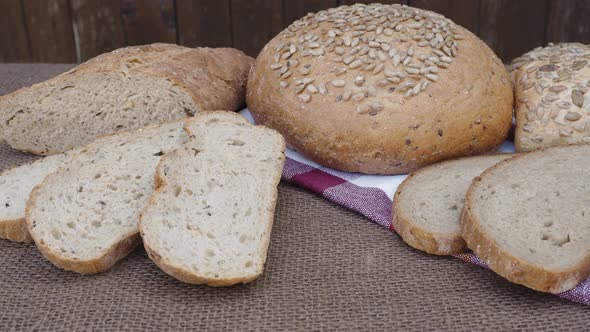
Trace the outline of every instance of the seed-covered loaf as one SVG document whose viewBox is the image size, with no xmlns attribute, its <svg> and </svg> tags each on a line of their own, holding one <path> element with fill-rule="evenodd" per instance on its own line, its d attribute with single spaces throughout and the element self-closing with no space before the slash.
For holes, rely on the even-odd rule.
<svg viewBox="0 0 590 332">
<path fill-rule="evenodd" d="M 202 111 L 227 110 L 239 110 L 244 104 L 246 82 L 252 59 L 236 49 L 189 48 L 167 44 L 153 44 L 123 48 L 96 57 L 61 75 L 42 83 L 25 88 L 0 98 L 0 136 L 15 149 L 46 155 L 58 153 L 88 143 L 98 136 L 109 133 L 139 128 L 149 124 L 187 117 Z"/>
<path fill-rule="evenodd" d="M 579 144 L 567 146 L 548 148 L 517 156 L 489 168 L 473 181 L 466 195 L 461 224 L 463 237 L 469 247 L 497 273 L 511 281 L 544 292 L 559 293 L 573 288 L 590 275 L 590 167 L 590 145 Z"/>
<path fill-rule="evenodd" d="M 515 82 L 516 118 L 515 144 L 518 151 L 529 151 L 537 148 L 574 143 L 590 143 L 590 46 L 577 43 L 563 43 L 535 49 L 514 60 L 510 67 Z"/>
<path fill-rule="evenodd" d="M 258 57 L 250 73 L 247 92 L 247 103 L 256 122 L 278 130 L 284 135 L 289 145 L 316 162 L 339 170 L 383 174 L 403 173 L 440 160 L 491 150 L 503 141 L 511 125 L 513 98 L 509 76 L 502 63 L 486 45 L 470 32 L 436 13 L 399 5 L 359 5 L 343 6 L 308 15 L 292 24 L 267 44 Z"/>
</svg>

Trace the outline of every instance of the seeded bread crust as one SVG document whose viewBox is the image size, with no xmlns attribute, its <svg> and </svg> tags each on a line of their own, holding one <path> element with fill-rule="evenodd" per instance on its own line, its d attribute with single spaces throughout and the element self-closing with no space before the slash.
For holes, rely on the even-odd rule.
<svg viewBox="0 0 590 332">
<path fill-rule="evenodd" d="M 59 138 L 63 131 L 67 131 L 69 137 L 80 137 L 75 143 L 82 145 L 90 142 L 93 138 L 113 132 L 136 129 L 151 123 L 164 122 L 191 116 L 198 112 L 220 110 L 238 111 L 244 105 L 247 76 L 253 59 L 238 50 L 230 48 L 190 48 L 169 44 L 156 43 L 149 45 L 126 47 L 100 55 L 54 78 L 0 97 L 0 136 L 12 147 L 19 150 L 42 155 L 48 155 L 66 151 L 74 147 L 73 143 L 63 144 Z M 138 119 L 128 119 L 122 111 L 119 125 L 103 129 L 100 117 L 86 114 L 93 111 L 103 113 L 103 109 L 98 109 L 96 105 L 91 107 L 93 98 L 103 91 L 86 91 L 85 97 L 89 104 L 87 109 L 82 109 L 78 117 L 70 119 L 61 126 L 49 131 L 41 138 L 23 135 L 23 130 L 39 131 L 48 129 L 48 125 L 41 120 L 27 120 L 33 117 L 29 112 L 40 112 L 43 108 L 37 109 L 35 105 L 49 101 L 63 103 L 66 96 L 57 98 L 53 96 L 69 89 L 77 89 L 76 84 L 82 80 L 103 81 L 115 73 L 118 79 L 139 80 L 143 82 L 153 80 L 168 85 L 172 93 L 178 94 L 176 100 L 182 100 L 183 107 L 178 106 L 171 110 L 163 107 L 145 115 L 132 115 Z M 121 103 L 117 96 L 113 96 L 115 111 L 141 108 L 142 102 L 136 104 L 133 100 Z M 97 135 L 89 134 L 89 128 L 93 128 Z M 184 106 L 184 99 L 189 100 Z"/>
<path fill-rule="evenodd" d="M 577 43 L 561 43 L 537 48 L 512 61 L 510 68 L 515 84 L 515 102 L 516 120 L 515 143 L 517 151 L 529 151 L 542 147 L 580 143 L 590 143 L 590 46 Z"/>
<path fill-rule="evenodd" d="M 411 185 L 411 181 L 407 181 L 426 169 L 438 168 L 451 162 L 455 162 L 472 158 L 480 158 L 478 157 L 468 157 L 460 159 L 447 161 L 430 166 L 411 173 L 408 176 L 400 185 L 395 193 L 393 207 L 393 223 L 395 230 L 402 238 L 405 242 L 414 248 L 435 255 L 452 255 L 462 253 L 467 250 L 467 245 L 460 233 L 452 235 L 448 233 L 442 233 L 424 229 L 412 221 L 412 219 L 404 214 L 402 209 L 398 208 L 401 195 L 405 190 L 406 186 Z M 500 156 L 504 155 L 509 159 L 510 154 L 496 154 L 496 156 Z"/>
<path fill-rule="evenodd" d="M 248 277 L 226 278 L 206 278 L 198 275 L 174 263 L 163 257 L 155 250 L 150 246 L 149 242 L 144 241 L 144 248 L 148 254 L 149 258 L 161 269 L 166 273 L 183 282 L 193 284 L 203 284 L 215 287 L 222 287 L 234 285 L 240 283 L 248 283 L 258 278 L 263 272 L 263 265 L 257 273 Z M 158 165 L 155 176 L 156 189 L 146 205 L 146 207 L 154 204 L 158 199 L 167 184 L 164 176 L 163 169 L 167 159 L 174 158 L 175 151 L 173 151 L 163 156 Z M 266 234 L 270 234 L 272 228 L 275 209 L 279 191 L 275 190 L 269 213 L 271 220 L 267 224 Z M 189 121 L 198 121 L 202 118 L 205 119 L 211 115 L 206 113 L 197 115 L 186 122 L 184 128 L 190 136 L 195 135 L 189 131 Z M 243 122 L 246 125 L 251 126 L 243 117 L 234 113 L 224 112 L 215 112 L 216 114 L 223 113 L 222 117 L 226 116 L 233 117 L 239 122 Z M 138 224 L 139 230 L 142 238 L 145 238 L 145 232 L 143 224 L 145 223 L 144 217 L 145 207 L 140 214 Z M 263 250 L 266 254 L 270 244 L 270 235 L 264 241 Z M 274 175 L 273 182 L 279 184 L 281 177 L 281 171 Z M 284 161 L 284 153 L 286 146 L 283 140 L 282 153 L 282 164 Z M 255 127 L 275 132 L 274 130 L 260 126 Z"/>
<path fill-rule="evenodd" d="M 464 207 L 461 218 L 462 235 L 467 244 L 468 248 L 472 250 L 495 272 L 513 283 L 520 284 L 535 290 L 557 294 L 572 289 L 590 275 L 590 255 L 588 255 L 576 265 L 568 269 L 553 271 L 539 265 L 523 260 L 500 248 L 496 240 L 483 230 L 477 216 L 472 211 L 473 193 L 483 178 L 497 169 L 517 160 L 535 154 L 540 154 L 560 147 L 542 148 L 527 154 L 522 154 L 501 162 L 489 168 L 474 180 L 467 193 Z M 569 145 L 570 147 L 583 146 L 579 145 Z"/>
<path fill-rule="evenodd" d="M 504 140 L 511 126 L 513 97 L 509 75 L 502 63 L 486 45 L 470 32 L 435 13 L 398 5 L 360 5 L 343 6 L 307 16 L 295 22 L 266 45 L 252 67 L 248 82 L 247 103 L 256 122 L 278 130 L 291 146 L 307 157 L 325 166 L 345 171 L 378 174 L 402 174 L 441 160 L 490 151 Z M 423 30 L 429 25 L 439 24 L 439 33 Z M 429 19 L 428 25 L 413 18 L 417 16 Z M 360 22 L 359 13 L 364 13 L 367 23 Z M 450 26 L 445 34 L 440 31 Z"/>
<path fill-rule="evenodd" d="M 38 199 L 39 192 L 47 183 L 47 177 L 43 182 L 39 184 L 32 190 L 26 205 L 25 216 L 26 214 L 25 223 L 27 230 L 38 249 L 48 260 L 56 266 L 65 270 L 79 273 L 83 275 L 92 275 L 105 272 L 112 268 L 113 266 L 132 252 L 141 242 L 139 231 L 131 232 L 124 235 L 116 242 L 112 244 L 109 248 L 105 249 L 103 254 L 88 260 L 78 260 L 69 258 L 54 250 L 50 246 L 46 245 L 34 230 L 32 212 L 36 204 L 41 205 L 45 203 Z M 116 133 L 112 133 L 101 136 L 91 143 L 77 150 L 81 154 L 83 154 L 94 146 L 101 143 L 102 139 L 106 139 L 120 135 L 126 135 L 135 132 L 144 131 L 177 123 L 180 127 L 182 120 L 177 120 L 158 124 L 153 124 L 145 127 L 137 131 L 134 130 Z"/>
</svg>

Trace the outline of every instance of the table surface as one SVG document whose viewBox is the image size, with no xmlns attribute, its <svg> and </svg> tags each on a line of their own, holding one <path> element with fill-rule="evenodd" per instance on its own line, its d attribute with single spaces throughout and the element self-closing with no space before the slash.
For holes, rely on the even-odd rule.
<svg viewBox="0 0 590 332">
<path fill-rule="evenodd" d="M 33 245 L 21 244 L 0 240 L 0 330 L 105 330 L 120 331 L 154 329 L 195 330 L 394 330 L 451 330 L 587 330 L 589 307 L 509 283 L 490 271 L 450 258 L 431 256 L 410 248 L 396 235 L 362 217 L 303 190 L 286 183 L 281 183 L 269 254 L 264 274 L 254 283 L 226 288 L 214 288 L 184 284 L 161 272 L 147 257 L 140 247 L 108 272 L 95 276 L 85 277 L 58 269 L 45 260 Z M 22 64 L 1 64 L 0 69 L 0 95 L 53 76 L 72 67 L 72 65 Z M 13 151 L 0 142 L 0 170 L 30 160 L 35 157 Z"/>
</svg>

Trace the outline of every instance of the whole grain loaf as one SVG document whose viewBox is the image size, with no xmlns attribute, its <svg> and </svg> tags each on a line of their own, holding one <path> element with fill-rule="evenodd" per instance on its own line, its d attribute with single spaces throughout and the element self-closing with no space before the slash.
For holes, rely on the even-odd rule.
<svg viewBox="0 0 590 332">
<path fill-rule="evenodd" d="M 236 49 L 189 48 L 166 43 L 122 48 L 96 57 L 67 72 L 47 81 L 20 90 L 0 98 L 0 137 L 16 149 L 44 155 L 54 154 L 88 143 L 98 136 L 109 133 L 139 128 L 151 123 L 163 122 L 191 116 L 199 112 L 222 109 L 232 111 L 239 110 L 244 104 L 246 79 L 252 59 Z"/>
</svg>

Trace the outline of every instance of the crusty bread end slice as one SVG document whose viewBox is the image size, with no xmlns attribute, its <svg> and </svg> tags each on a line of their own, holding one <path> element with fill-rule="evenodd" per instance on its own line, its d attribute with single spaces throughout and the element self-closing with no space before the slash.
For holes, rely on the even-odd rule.
<svg viewBox="0 0 590 332">
<path fill-rule="evenodd" d="M 498 274 L 513 282 L 542 292 L 560 293 L 571 289 L 590 275 L 590 167 L 590 144 L 550 148 L 522 155 L 503 161 L 488 169 L 475 179 L 467 193 L 461 221 L 462 234 L 468 246 Z"/>
<path fill-rule="evenodd" d="M 0 174 L 0 238 L 6 239 L 18 242 L 32 242 L 32 239 L 26 227 L 25 220 L 25 210 L 26 202 L 32 189 L 38 184 L 42 182 L 47 175 L 54 172 L 68 160 L 69 154 L 60 154 L 51 156 L 26 164 L 6 170 Z"/>
<path fill-rule="evenodd" d="M 394 199 L 394 214 L 393 223 L 395 229 L 406 243 L 419 250 L 436 255 L 450 255 L 464 252 L 467 248 L 466 244 L 461 235 L 459 221 L 465 195 L 473 179 L 487 168 L 501 161 L 514 156 L 510 154 L 470 157 L 453 160 L 429 166 L 412 173 L 407 177 L 397 189 Z"/>
<path fill-rule="evenodd" d="M 281 135 L 272 129 L 252 125 L 239 115 L 225 112 L 216 112 L 197 115 L 186 122 L 185 127 L 191 138 L 183 147 L 163 157 L 157 169 L 158 187 L 141 214 L 139 227 L 145 248 L 152 260 L 166 273 L 184 282 L 214 286 L 225 286 L 253 281 L 262 273 L 266 259 L 277 196 L 277 189 L 284 161 L 285 142 Z"/>
</svg>

